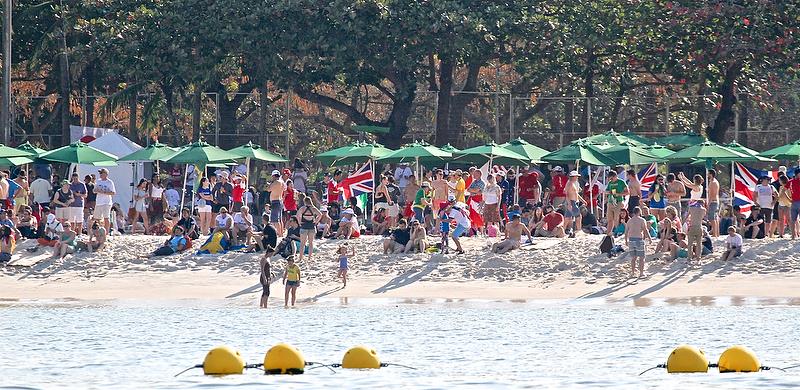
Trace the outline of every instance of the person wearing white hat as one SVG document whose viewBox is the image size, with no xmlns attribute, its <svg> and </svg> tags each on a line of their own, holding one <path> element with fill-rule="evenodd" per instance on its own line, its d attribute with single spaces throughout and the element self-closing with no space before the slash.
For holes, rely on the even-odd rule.
<svg viewBox="0 0 800 390">
<path fill-rule="evenodd" d="M 98 169 L 99 177 L 95 183 L 94 192 L 97 194 L 95 203 L 94 216 L 95 219 L 102 220 L 106 231 L 110 231 L 110 221 L 111 209 L 113 205 L 113 197 L 116 193 L 114 183 L 108 176 L 109 171 L 105 168 Z"/>
<path fill-rule="evenodd" d="M 579 206 L 579 202 L 585 204 L 587 202 L 581 197 L 580 193 L 581 187 L 579 182 L 580 176 L 579 171 L 570 171 L 569 178 L 565 188 L 566 200 L 564 209 L 565 225 L 567 228 L 572 230 L 568 233 L 570 237 L 574 237 L 576 232 L 581 231 L 582 228 L 581 223 L 581 215 Z"/>
<path fill-rule="evenodd" d="M 356 238 L 360 237 L 360 226 L 357 218 L 352 208 L 348 208 L 341 212 L 343 217 L 340 219 L 339 226 L 337 233 L 337 238 L 346 239 Z"/>
<path fill-rule="evenodd" d="M 319 238 L 328 237 L 330 234 L 330 228 L 332 224 L 332 220 L 329 214 L 328 206 L 322 205 L 319 210 L 321 214 L 317 226 L 317 230 L 316 237 Z"/>
<path fill-rule="evenodd" d="M 423 224 L 425 223 L 424 215 L 426 208 L 430 206 L 433 193 L 430 183 L 426 181 L 423 181 L 419 189 L 416 193 L 412 207 L 416 220 Z"/>
<path fill-rule="evenodd" d="M 552 203 L 555 209 L 556 208 L 564 203 L 566 199 L 566 195 L 565 190 L 568 179 L 564 174 L 562 166 L 555 166 L 551 171 L 551 184 L 550 186 Z"/>
</svg>

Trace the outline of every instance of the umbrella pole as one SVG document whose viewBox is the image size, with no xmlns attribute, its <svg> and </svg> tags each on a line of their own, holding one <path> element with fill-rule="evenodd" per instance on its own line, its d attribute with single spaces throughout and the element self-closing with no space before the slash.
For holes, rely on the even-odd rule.
<svg viewBox="0 0 800 390">
<path fill-rule="evenodd" d="M 520 167 L 521 166 L 517 165 L 515 170 L 514 181 L 514 192 L 513 201 L 514 205 L 519 204 L 519 179 L 520 175 L 519 174 Z"/>
<path fill-rule="evenodd" d="M 372 200 L 371 204 L 371 208 L 368 213 L 364 214 L 371 216 L 375 211 L 375 197 L 374 197 L 377 184 L 376 180 L 378 177 L 376 174 L 376 163 L 374 159 L 370 159 L 371 168 L 373 179 L 372 193 L 371 196 Z M 370 225 L 372 225 L 372 218 L 369 219 Z"/>
<path fill-rule="evenodd" d="M 735 162 L 731 162 L 730 185 L 730 201 L 731 211 L 732 209 L 734 204 L 735 192 Z"/>
<path fill-rule="evenodd" d="M 181 191 L 182 196 L 181 197 L 180 209 L 178 210 L 179 216 L 182 211 L 184 206 L 184 205 L 186 193 L 186 186 L 188 174 L 188 168 L 189 164 L 186 164 L 184 174 L 183 187 Z"/>
</svg>

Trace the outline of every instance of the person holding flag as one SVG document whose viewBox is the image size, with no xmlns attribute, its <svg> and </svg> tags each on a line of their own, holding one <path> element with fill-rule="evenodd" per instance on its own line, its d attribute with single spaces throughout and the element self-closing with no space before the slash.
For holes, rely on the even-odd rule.
<svg viewBox="0 0 800 390">
<path fill-rule="evenodd" d="M 486 185 L 482 178 L 482 171 L 478 169 L 471 170 L 471 182 L 468 186 L 467 191 L 469 195 L 469 217 L 471 222 L 471 226 L 479 232 L 484 232 L 484 221 L 482 215 L 483 191 Z"/>
</svg>

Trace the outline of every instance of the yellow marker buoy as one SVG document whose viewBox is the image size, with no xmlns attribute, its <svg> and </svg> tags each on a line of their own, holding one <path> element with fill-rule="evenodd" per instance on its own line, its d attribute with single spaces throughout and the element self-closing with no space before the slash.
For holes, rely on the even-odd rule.
<svg viewBox="0 0 800 390">
<path fill-rule="evenodd" d="M 668 373 L 704 373 L 708 371 L 709 362 L 703 351 L 693 346 L 685 345 L 680 345 L 673 350 L 669 356 L 666 364 Z"/>
<path fill-rule="evenodd" d="M 280 343 L 269 349 L 266 354 L 263 362 L 265 373 L 270 374 L 303 374 L 305 366 L 305 361 L 303 356 L 299 350 L 292 346 L 284 343 Z"/>
<path fill-rule="evenodd" d="M 376 369 L 381 367 L 381 363 L 375 350 L 368 347 L 359 345 L 349 349 L 343 357 L 341 365 L 342 368 L 351 369 Z"/>
<path fill-rule="evenodd" d="M 719 373 L 735 372 L 756 372 L 760 370 L 760 364 L 754 352 L 750 349 L 744 346 L 739 345 L 735 345 L 724 351 L 718 360 Z"/>
<path fill-rule="evenodd" d="M 244 369 L 245 363 L 239 352 L 227 346 L 218 346 L 209 351 L 206 356 L 202 365 L 205 375 L 219 375 L 242 374 Z"/>
</svg>

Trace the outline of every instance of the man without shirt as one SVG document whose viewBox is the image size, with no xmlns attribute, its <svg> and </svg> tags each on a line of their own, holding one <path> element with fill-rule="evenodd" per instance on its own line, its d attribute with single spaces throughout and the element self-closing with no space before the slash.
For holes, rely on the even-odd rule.
<svg viewBox="0 0 800 390">
<path fill-rule="evenodd" d="M 713 169 L 709 169 L 707 173 L 707 177 L 708 213 L 707 218 L 711 225 L 712 235 L 714 237 L 719 237 L 720 233 L 719 228 L 719 209 L 720 203 L 719 194 L 720 186 L 719 182 L 716 178 L 717 172 Z"/>
<path fill-rule="evenodd" d="M 627 184 L 629 188 L 629 196 L 628 207 L 627 207 L 629 214 L 632 214 L 634 208 L 640 206 L 641 200 L 641 184 L 635 171 L 631 169 L 626 172 L 627 176 Z"/>
<path fill-rule="evenodd" d="M 691 260 L 700 261 L 702 253 L 703 230 L 702 229 L 703 221 L 706 216 L 706 210 L 703 200 L 699 200 L 692 206 L 688 208 L 688 222 L 687 243 L 689 250 L 689 255 Z"/>
<path fill-rule="evenodd" d="M 531 233 L 525 225 L 521 223 L 521 217 L 518 213 L 511 216 L 511 221 L 505 227 L 505 239 L 493 245 L 492 250 L 493 253 L 502 254 L 506 253 L 514 249 L 519 249 L 522 241 L 522 235 L 523 231 L 528 237 L 531 237 Z"/>
<path fill-rule="evenodd" d="M 666 178 L 667 200 L 667 206 L 672 206 L 676 208 L 678 217 L 683 216 L 682 211 L 681 198 L 686 195 L 686 187 L 680 180 L 676 180 L 675 174 L 669 173 Z"/>
<path fill-rule="evenodd" d="M 569 178 L 565 188 L 566 202 L 564 209 L 564 215 L 566 222 L 566 227 L 571 230 L 570 237 L 575 237 L 575 233 L 581 230 L 581 214 L 578 202 L 586 204 L 585 200 L 580 196 L 580 185 L 579 181 L 580 175 L 577 171 L 570 171 Z"/>
<path fill-rule="evenodd" d="M 286 189 L 286 184 L 281 180 L 281 176 L 279 170 L 272 170 L 272 182 L 269 184 L 268 189 L 270 196 L 270 222 L 275 228 L 278 233 L 278 236 L 282 237 L 284 232 L 284 228 L 282 220 L 282 215 L 284 210 L 283 205 L 283 195 Z"/>
<path fill-rule="evenodd" d="M 631 278 L 635 277 L 636 266 L 638 261 L 640 273 L 638 277 L 644 277 L 644 260 L 646 255 L 644 242 L 645 238 L 652 244 L 652 241 L 646 221 L 641 216 L 641 208 L 637 206 L 632 210 L 630 218 L 626 224 L 625 233 L 625 240 L 631 254 Z"/>
</svg>

